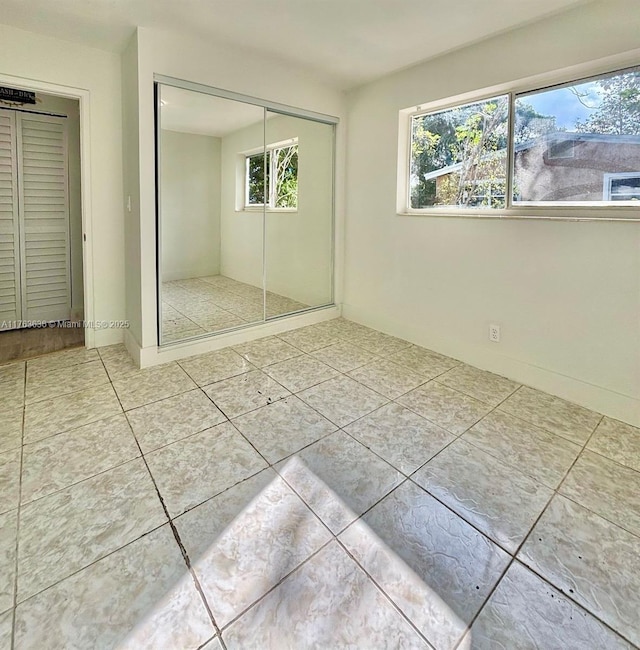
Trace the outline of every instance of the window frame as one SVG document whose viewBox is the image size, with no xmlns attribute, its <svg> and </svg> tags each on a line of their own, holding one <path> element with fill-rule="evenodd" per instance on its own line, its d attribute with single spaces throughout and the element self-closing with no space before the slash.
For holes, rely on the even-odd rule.
<svg viewBox="0 0 640 650">
<path fill-rule="evenodd" d="M 243 169 L 243 201 L 241 211 L 260 211 L 265 210 L 269 212 L 287 212 L 294 213 L 298 211 L 298 206 L 294 207 L 279 207 L 275 206 L 277 180 L 272 182 L 275 177 L 274 170 L 275 165 L 273 152 L 289 148 L 298 147 L 298 138 L 294 137 L 286 140 L 270 144 L 265 147 L 242 152 Z M 268 203 L 249 203 L 249 159 L 262 154 L 264 160 L 268 153 L 269 163 L 268 186 Z M 265 159 L 265 171 L 267 167 Z M 296 204 L 299 198 L 297 195 Z"/>
<path fill-rule="evenodd" d="M 634 222 L 640 221 L 640 207 L 628 201 L 562 202 L 529 202 L 513 200 L 514 167 L 514 155 L 513 138 L 515 127 L 515 102 L 517 97 L 544 92 L 588 82 L 610 75 L 622 74 L 640 67 L 640 50 L 636 50 L 633 54 L 611 57 L 594 64 L 593 62 L 534 76 L 523 80 L 491 87 L 437 100 L 400 110 L 399 114 L 396 212 L 398 216 L 423 216 L 461 218 L 516 219 L 531 219 L 573 221 L 611 221 Z M 506 95 L 508 100 L 507 192 L 505 208 L 463 208 L 455 206 L 437 206 L 422 208 L 411 208 L 411 164 L 412 126 L 413 118 L 487 100 Z"/>
</svg>

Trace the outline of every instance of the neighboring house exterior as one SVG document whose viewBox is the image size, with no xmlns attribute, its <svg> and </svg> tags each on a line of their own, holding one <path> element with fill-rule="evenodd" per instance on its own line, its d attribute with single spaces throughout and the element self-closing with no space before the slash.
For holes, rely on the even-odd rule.
<svg viewBox="0 0 640 650">
<path fill-rule="evenodd" d="M 517 145 L 515 151 L 514 200 L 525 202 L 588 202 L 618 200 L 640 200 L 640 136 L 557 132 Z M 474 192 L 470 205 L 490 207 L 505 199 L 504 179 L 500 173 L 496 174 L 497 159 L 506 159 L 506 150 L 490 153 L 481 163 Z M 442 197 L 452 182 L 458 183 L 462 162 L 426 174 L 424 178 L 436 182 L 436 196 Z"/>
<path fill-rule="evenodd" d="M 515 194 L 518 201 L 592 201 L 615 200 L 640 200 L 640 136 L 581 133 L 554 133 L 516 146 L 515 157 Z"/>
</svg>

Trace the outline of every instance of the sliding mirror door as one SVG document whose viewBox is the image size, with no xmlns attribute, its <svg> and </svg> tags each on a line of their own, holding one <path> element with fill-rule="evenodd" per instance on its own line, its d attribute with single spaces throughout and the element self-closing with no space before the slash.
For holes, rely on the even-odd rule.
<svg viewBox="0 0 640 650">
<path fill-rule="evenodd" d="M 245 187 L 243 152 L 263 143 L 265 111 L 263 107 L 157 83 L 157 127 L 159 272 L 159 340 L 161 344 L 197 337 L 264 320 L 263 253 L 263 196 L 259 186 Z M 254 177 L 261 173 L 258 159 L 251 159 Z M 245 202 L 252 205 L 245 210 Z"/>
<path fill-rule="evenodd" d="M 156 128 L 158 271 L 158 317 L 159 345 L 164 345 L 234 329 L 333 303 L 333 194 L 335 118 L 288 107 L 165 77 L 156 79 Z"/>
<path fill-rule="evenodd" d="M 268 110 L 265 129 L 265 151 L 268 170 L 267 205 L 265 215 L 266 317 L 270 318 L 332 303 L 333 269 L 333 213 L 334 125 Z"/>
</svg>

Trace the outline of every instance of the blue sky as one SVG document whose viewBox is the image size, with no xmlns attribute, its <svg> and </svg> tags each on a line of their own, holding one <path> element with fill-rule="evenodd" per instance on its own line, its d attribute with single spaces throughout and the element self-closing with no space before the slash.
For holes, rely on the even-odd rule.
<svg viewBox="0 0 640 650">
<path fill-rule="evenodd" d="M 583 120 L 593 113 L 581 103 L 568 87 L 565 87 L 523 97 L 523 101 L 534 106 L 537 111 L 545 115 L 552 115 L 556 117 L 557 126 L 573 132 L 576 119 Z M 597 84 L 593 81 L 574 86 L 580 93 L 589 93 L 583 101 L 592 106 L 597 106 L 600 99 Z"/>
</svg>

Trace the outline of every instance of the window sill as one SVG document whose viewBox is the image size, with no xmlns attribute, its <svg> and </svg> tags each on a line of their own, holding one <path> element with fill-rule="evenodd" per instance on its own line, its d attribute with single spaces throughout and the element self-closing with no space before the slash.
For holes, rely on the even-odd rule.
<svg viewBox="0 0 640 650">
<path fill-rule="evenodd" d="M 264 211 L 262 207 L 248 208 L 235 209 L 235 213 L 247 213 L 262 214 L 263 212 L 270 213 L 276 213 L 297 214 L 299 209 L 295 208 L 268 208 Z"/>
<path fill-rule="evenodd" d="M 593 221 L 640 222 L 640 206 L 601 206 L 587 205 L 583 207 L 573 206 L 535 206 L 521 207 L 497 210 L 477 209 L 440 208 L 420 210 L 397 210 L 396 215 L 404 217 L 433 217 L 444 218 L 528 220 L 548 220 L 578 222 Z"/>
</svg>

